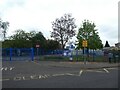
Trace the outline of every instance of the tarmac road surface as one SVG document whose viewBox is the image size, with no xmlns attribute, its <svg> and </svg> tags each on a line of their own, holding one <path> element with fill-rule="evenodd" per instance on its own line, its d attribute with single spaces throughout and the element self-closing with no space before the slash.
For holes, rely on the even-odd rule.
<svg viewBox="0 0 120 90">
<path fill-rule="evenodd" d="M 97 64 L 99 63 L 89 63 L 85 65 L 81 62 L 77 63 L 71 62 L 61 62 L 43 61 L 32 62 L 26 61 L 17 61 L 11 62 L 5 61 L 7 62 L 3 62 L 3 66 L 0 69 L 2 72 L 3 77 L 0 79 L 2 82 L 2 87 L 5 88 L 118 88 L 118 75 L 119 68 L 118 70 L 117 64 L 110 64 L 106 63 L 106 65 L 101 63 L 100 62 L 98 66 Z"/>
</svg>

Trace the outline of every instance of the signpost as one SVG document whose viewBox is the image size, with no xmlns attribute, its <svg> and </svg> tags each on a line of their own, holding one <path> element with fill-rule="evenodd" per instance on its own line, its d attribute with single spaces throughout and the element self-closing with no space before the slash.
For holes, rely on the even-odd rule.
<svg viewBox="0 0 120 90">
<path fill-rule="evenodd" d="M 36 47 L 37 48 L 39 48 L 41 46 L 37 44 Z"/>
<path fill-rule="evenodd" d="M 83 40 L 82 45 L 84 48 L 88 46 L 87 40 Z"/>
<path fill-rule="evenodd" d="M 84 53 L 83 52 L 84 56 L 85 58 L 85 49 L 88 45 L 88 44 L 87 40 L 83 40 L 82 44 Z M 86 64 L 86 60 L 84 58 L 84 64 Z"/>
</svg>

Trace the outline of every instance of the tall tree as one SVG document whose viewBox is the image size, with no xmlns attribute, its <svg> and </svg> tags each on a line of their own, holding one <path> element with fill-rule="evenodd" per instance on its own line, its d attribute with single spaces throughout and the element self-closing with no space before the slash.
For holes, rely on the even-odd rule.
<svg viewBox="0 0 120 90">
<path fill-rule="evenodd" d="M 82 23 L 82 26 L 79 28 L 77 36 L 78 42 L 77 46 L 78 50 L 80 48 L 82 48 L 82 43 L 83 39 L 86 40 L 87 40 L 88 44 L 88 48 L 93 49 L 99 49 L 103 47 L 102 42 L 98 34 L 97 29 L 95 29 L 96 25 L 88 20 L 84 20 Z"/>
<path fill-rule="evenodd" d="M 42 33 L 43 32 L 39 32 L 35 34 L 35 36 L 30 39 L 32 42 L 33 43 L 33 47 L 37 46 L 35 45 L 38 44 L 40 45 L 40 48 L 45 48 L 46 46 L 46 39 Z"/>
<path fill-rule="evenodd" d="M 27 40 L 29 36 L 28 37 L 28 33 L 21 29 L 17 29 L 19 30 L 16 30 L 14 35 L 11 36 L 10 39 L 15 40 L 21 40 L 19 39 L 23 40 Z"/>
<path fill-rule="evenodd" d="M 60 18 L 57 18 L 56 20 L 52 22 L 52 26 L 53 30 L 51 33 L 51 37 L 52 37 L 59 42 L 60 42 L 62 48 L 63 50 L 65 46 L 69 39 L 71 39 L 74 35 L 75 37 L 75 30 L 76 26 L 75 23 L 75 19 L 70 15 L 72 14 L 63 14 L 65 15 Z"/>
<path fill-rule="evenodd" d="M 6 39 L 6 35 L 9 24 L 9 22 L 3 22 L 0 18 L 0 30 L 3 34 L 4 41 Z M 4 30 L 1 30 L 2 29 Z"/>
<path fill-rule="evenodd" d="M 46 50 L 47 48 L 47 50 L 51 50 L 60 49 L 60 45 L 58 41 L 48 39 L 47 42 Z"/>
</svg>

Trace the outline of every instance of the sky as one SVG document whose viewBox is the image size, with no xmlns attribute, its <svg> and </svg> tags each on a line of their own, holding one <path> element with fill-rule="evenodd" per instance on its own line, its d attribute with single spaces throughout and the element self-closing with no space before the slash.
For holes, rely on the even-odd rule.
<svg viewBox="0 0 120 90">
<path fill-rule="evenodd" d="M 7 36 L 9 36 L 13 34 L 17 29 L 22 29 L 26 31 L 27 32 L 34 30 L 39 31 L 41 31 L 43 34 L 47 39 L 50 38 L 50 31 L 52 31 L 52 26 L 51 22 L 55 20 L 57 18 L 59 18 L 65 14 L 70 13 L 72 14 L 72 18 L 73 16 L 76 20 L 75 22 L 77 26 L 76 30 L 77 32 L 76 33 L 77 35 L 78 29 L 82 25 L 82 21 L 84 21 L 84 19 L 88 19 L 90 21 L 94 22 L 99 33 L 99 35 L 102 41 L 103 45 L 105 45 L 106 39 L 112 47 L 113 46 L 118 42 L 118 1 L 120 0 L 0 0 L 0 17 L 3 21 L 7 21 L 11 24 L 10 25 L 7 32 Z M 73 37 L 72 41 L 74 42 L 76 39 L 76 37 Z"/>
</svg>

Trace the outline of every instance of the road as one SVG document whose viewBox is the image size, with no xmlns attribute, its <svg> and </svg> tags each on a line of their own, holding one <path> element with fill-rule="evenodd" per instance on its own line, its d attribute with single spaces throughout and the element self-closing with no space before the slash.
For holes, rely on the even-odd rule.
<svg viewBox="0 0 120 90">
<path fill-rule="evenodd" d="M 1 68 L 3 76 L 1 80 L 2 80 L 2 84 L 3 88 L 118 88 L 118 73 L 119 69 L 117 67 L 109 68 L 104 68 L 88 69 L 79 67 L 79 65 L 76 67 L 72 66 L 72 64 L 71 63 L 71 67 L 67 67 L 67 65 L 61 66 L 56 66 L 63 63 L 59 62 L 32 62 L 22 61 L 20 62 L 16 61 L 14 62 L 3 62 L 3 67 Z"/>
</svg>

